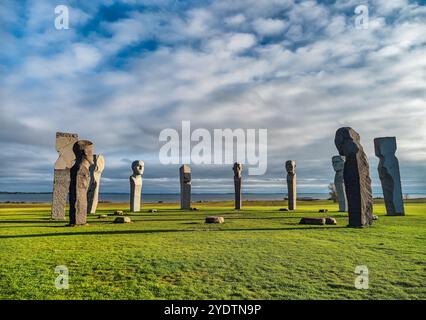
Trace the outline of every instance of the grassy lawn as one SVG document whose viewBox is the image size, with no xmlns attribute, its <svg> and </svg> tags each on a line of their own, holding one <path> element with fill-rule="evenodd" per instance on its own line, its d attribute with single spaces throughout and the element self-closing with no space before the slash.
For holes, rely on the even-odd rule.
<svg viewBox="0 0 426 320">
<path fill-rule="evenodd" d="M 299 202 L 298 212 L 281 212 L 277 210 L 286 205 L 282 202 L 244 202 L 244 209 L 239 212 L 233 211 L 231 202 L 194 204 L 200 211 L 184 212 L 178 210 L 177 204 L 144 204 L 141 214 L 129 214 L 132 224 L 113 224 L 114 216 L 98 220 L 98 214 L 112 214 L 115 209 L 127 209 L 127 204 L 101 204 L 97 215 L 89 216 L 89 225 L 80 227 L 65 227 L 65 222 L 50 221 L 50 208 L 48 204 L 0 204 L 0 299 L 426 299 L 426 202 L 412 200 L 406 203 L 407 216 L 403 217 L 386 217 L 383 203 L 376 203 L 375 212 L 380 217 L 370 229 L 347 229 L 347 215 L 338 213 L 336 204 L 328 201 L 313 201 Z M 338 226 L 311 226 L 297 225 L 302 216 L 331 216 L 337 218 Z M 69 290 L 57 290 L 53 284 L 57 274 L 53 271 L 57 265 L 66 265 L 70 270 Z M 354 286 L 356 265 L 366 265 L 369 269 L 369 290 L 357 290 Z M 225 216 L 225 223 L 221 225 L 206 225 L 203 220 L 208 214 Z M 330 209 L 328 214 L 317 213 L 320 208 Z M 157 208 L 159 213 L 147 213 L 150 208 Z"/>
</svg>

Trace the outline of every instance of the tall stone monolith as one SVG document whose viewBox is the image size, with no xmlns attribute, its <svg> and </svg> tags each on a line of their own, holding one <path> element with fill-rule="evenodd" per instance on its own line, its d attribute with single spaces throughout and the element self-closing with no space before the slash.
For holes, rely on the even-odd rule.
<svg viewBox="0 0 426 320">
<path fill-rule="evenodd" d="M 380 159 L 378 167 L 379 179 L 380 177 L 383 192 L 387 215 L 398 216 L 405 215 L 404 205 L 402 193 L 401 180 L 400 175 L 399 162 L 395 154 L 397 149 L 396 138 L 394 137 L 383 137 L 374 139 L 375 151 L 376 156 Z"/>
<path fill-rule="evenodd" d="M 189 166 L 188 165 L 184 165 L 180 167 L 180 176 L 181 198 L 181 209 L 188 210 L 191 208 L 191 179 L 192 181 L 191 174 L 191 170 Z"/>
<path fill-rule="evenodd" d="M 74 151 L 76 158 L 75 164 L 70 171 L 71 175 L 70 192 L 70 226 L 79 225 L 83 225 L 87 223 L 87 195 L 90 182 L 90 172 L 89 170 L 90 166 L 94 164 L 93 157 L 93 143 L 86 140 L 79 140 L 74 146 Z"/>
<path fill-rule="evenodd" d="M 287 172 L 287 178 L 288 200 L 288 209 L 291 210 L 296 210 L 297 195 L 296 184 L 296 162 L 292 160 L 290 160 L 285 163 L 285 167 Z"/>
<path fill-rule="evenodd" d="M 141 204 L 142 181 L 142 176 L 144 172 L 144 161 L 140 160 L 137 160 L 132 163 L 132 167 L 133 173 L 129 178 L 130 182 L 130 211 L 135 212 L 140 212 Z"/>
<path fill-rule="evenodd" d="M 89 168 L 91 179 L 90 183 L 87 198 L 88 196 L 88 213 L 92 214 L 96 213 L 97 208 L 99 199 L 99 195 L 101 176 L 105 166 L 105 163 L 103 155 L 94 155 L 93 159 L 95 163 Z"/>
<path fill-rule="evenodd" d="M 73 148 L 78 139 L 78 134 L 70 133 L 56 132 L 56 151 L 58 152 L 59 156 L 54 166 L 54 171 L 53 192 L 51 214 L 52 219 L 57 220 L 65 220 L 66 205 L 70 187 L 70 170 L 75 162 L 75 155 Z"/>
<path fill-rule="evenodd" d="M 337 196 L 337 198 L 339 206 L 339 212 L 345 212 L 347 209 L 347 202 L 344 183 L 344 168 L 345 160 L 343 156 L 338 155 L 332 157 L 332 162 L 333 168 L 335 171 L 334 184 Z"/>
<path fill-rule="evenodd" d="M 243 167 L 241 163 L 240 163 L 235 162 L 233 166 L 234 176 L 234 180 L 235 200 L 235 208 L 236 210 L 240 210 L 242 206 L 241 188 L 242 186 L 242 173 Z"/>
<path fill-rule="evenodd" d="M 348 203 L 349 227 L 363 227 L 371 225 L 373 221 L 373 201 L 368 159 L 360 142 L 360 136 L 356 131 L 349 127 L 344 127 L 336 130 L 335 140 L 335 144 L 341 156 L 345 156 L 344 175 L 344 184 Z"/>
</svg>

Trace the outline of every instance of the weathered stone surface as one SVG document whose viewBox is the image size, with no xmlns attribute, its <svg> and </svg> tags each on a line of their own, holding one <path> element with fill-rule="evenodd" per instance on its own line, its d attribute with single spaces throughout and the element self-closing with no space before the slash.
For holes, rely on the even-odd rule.
<svg viewBox="0 0 426 320">
<path fill-rule="evenodd" d="M 302 218 L 299 223 L 300 224 L 317 225 L 324 225 L 326 223 L 326 219 L 324 218 Z"/>
<path fill-rule="evenodd" d="M 70 169 L 56 170 L 55 168 L 54 173 L 53 193 L 52 204 L 52 208 L 51 215 L 52 219 L 57 220 L 65 220 L 65 212 L 67 200 L 70 188 L 70 183 L 71 179 L 70 174 Z"/>
<path fill-rule="evenodd" d="M 140 160 L 137 160 L 132 163 L 132 167 L 133 173 L 129 178 L 130 182 L 130 211 L 135 212 L 140 212 L 141 203 L 142 181 L 142 176 L 144 172 L 144 161 Z"/>
<path fill-rule="evenodd" d="M 285 166 L 287 173 L 287 177 L 288 199 L 288 209 L 291 210 L 296 210 L 297 195 L 296 186 L 296 162 L 292 160 L 290 160 L 286 162 Z"/>
<path fill-rule="evenodd" d="M 241 188 L 242 184 L 242 175 L 243 167 L 241 163 L 240 163 L 235 162 L 233 166 L 234 176 L 234 180 L 235 200 L 235 208 L 236 210 L 240 210 L 242 206 Z"/>
<path fill-rule="evenodd" d="M 334 184 L 337 196 L 339 207 L 339 212 L 345 212 L 347 209 L 347 202 L 344 183 L 344 168 L 345 160 L 343 156 L 337 155 L 332 157 L 332 162 L 333 168 L 335 172 Z"/>
<path fill-rule="evenodd" d="M 79 140 L 74 146 L 74 150 L 76 157 L 76 161 L 74 165 L 71 169 L 70 198 L 70 225 L 79 225 L 86 224 L 87 220 L 87 194 L 90 182 L 90 174 L 89 169 L 92 164 L 93 166 L 93 143 L 86 140 Z"/>
<path fill-rule="evenodd" d="M 337 225 L 337 221 L 336 219 L 331 217 L 327 217 L 326 220 L 326 224 L 329 225 Z"/>
<path fill-rule="evenodd" d="M 132 220 L 128 217 L 122 216 L 115 218 L 114 223 L 130 223 L 131 221 Z"/>
<path fill-rule="evenodd" d="M 87 198 L 88 196 L 88 213 L 92 214 L 96 213 L 96 211 L 99 199 L 99 195 L 101 176 L 105 166 L 105 163 L 103 155 L 94 155 L 94 164 L 90 166 L 89 170 L 91 178 Z"/>
<path fill-rule="evenodd" d="M 188 165 L 184 165 L 180 167 L 180 176 L 181 198 L 181 209 L 188 210 L 192 209 L 191 208 L 191 180 L 192 180 L 190 167 Z"/>
<path fill-rule="evenodd" d="M 376 156 L 380 159 L 378 167 L 378 171 L 381 182 L 387 214 L 387 215 L 398 216 L 405 215 L 404 205 L 402 193 L 401 180 L 400 175 L 399 162 L 395 154 L 397 149 L 396 138 L 394 137 L 383 137 L 374 139 L 375 151 Z"/>
<path fill-rule="evenodd" d="M 205 223 L 209 223 L 220 224 L 224 223 L 224 218 L 222 217 L 214 216 L 210 216 L 205 218 Z"/>
<path fill-rule="evenodd" d="M 65 211 L 67 199 L 69 193 L 71 177 L 70 176 L 70 170 L 75 162 L 75 155 L 73 149 L 74 145 L 78 140 L 78 135 L 73 133 L 68 133 L 56 132 L 56 142 L 55 146 L 59 156 L 54 166 L 54 176 L 53 189 L 52 206 L 51 217 L 55 220 L 65 220 Z"/>
<path fill-rule="evenodd" d="M 344 175 L 344 181 L 346 194 L 348 203 L 349 227 L 363 227 L 371 225 L 373 220 L 372 214 L 373 212 L 373 204 L 371 184 L 371 180 L 369 172 L 369 166 L 367 157 L 360 142 L 360 136 L 356 131 L 348 127 L 344 127 L 337 130 L 335 138 L 335 143 L 340 155 L 345 156 Z"/>
</svg>

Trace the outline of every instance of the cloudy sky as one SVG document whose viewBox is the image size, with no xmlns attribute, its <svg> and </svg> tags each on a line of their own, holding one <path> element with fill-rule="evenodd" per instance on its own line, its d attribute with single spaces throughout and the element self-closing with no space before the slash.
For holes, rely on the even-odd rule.
<svg viewBox="0 0 426 320">
<path fill-rule="evenodd" d="M 359 132 L 370 161 L 374 191 L 380 191 L 373 145 L 374 137 L 396 136 L 404 193 L 426 193 L 426 1 L 390 0 L 359 1 L 231 0 L 203 1 L 163 0 L 79 1 L 53 0 L 21 1 L 1 0 L 0 5 L 0 191 L 52 191 L 53 164 L 58 156 L 54 147 L 56 131 L 77 132 L 81 138 L 94 141 L 96 153 L 104 154 L 106 162 L 102 185 L 102 192 L 127 192 L 131 161 L 138 159 L 145 160 L 144 191 L 148 193 L 178 192 L 178 165 L 162 165 L 159 161 L 159 133 L 166 128 L 180 129 L 182 120 L 190 120 L 192 128 L 268 129 L 268 169 L 265 175 L 246 177 L 244 192 L 284 192 L 284 161 L 290 159 L 297 160 L 299 192 L 325 192 L 334 175 L 330 158 L 337 153 L 333 141 L 336 128 L 349 125 Z M 194 192 L 232 192 L 231 166 L 200 166 L 192 165 Z M 69 8 L 69 30 L 55 29 L 55 6 L 63 4 Z M 355 7 L 367 3 L 369 10 L 368 30 L 355 28 Z"/>
</svg>

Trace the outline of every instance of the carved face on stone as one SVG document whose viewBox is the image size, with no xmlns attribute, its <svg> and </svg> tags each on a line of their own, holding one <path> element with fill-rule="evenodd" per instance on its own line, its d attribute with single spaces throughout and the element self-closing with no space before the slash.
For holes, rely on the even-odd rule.
<svg viewBox="0 0 426 320">
<path fill-rule="evenodd" d="M 335 143 L 336 147 L 338 150 L 340 155 L 348 157 L 348 156 L 355 155 L 359 150 L 360 135 L 356 131 L 349 127 L 344 127 L 336 130 Z"/>
<path fill-rule="evenodd" d="M 91 141 L 85 140 L 79 140 L 74 146 L 74 152 L 76 156 L 76 160 L 80 162 L 84 161 L 85 160 L 91 165 L 95 164 L 94 163 L 93 147 L 93 143 Z"/>
<path fill-rule="evenodd" d="M 285 163 L 285 167 L 288 174 L 293 175 L 296 173 L 296 162 L 292 160 L 290 160 Z"/>
<path fill-rule="evenodd" d="M 241 178 L 242 174 L 243 167 L 241 163 L 236 163 L 238 162 L 234 163 L 233 168 L 234 173 L 235 177 Z"/>
<path fill-rule="evenodd" d="M 137 160 L 132 163 L 132 165 L 133 175 L 138 176 L 143 174 L 144 172 L 144 161 L 140 160 Z"/>
<path fill-rule="evenodd" d="M 336 172 L 345 170 L 344 169 L 344 165 L 345 161 L 343 157 L 344 156 L 333 156 L 332 160 L 332 164 L 334 169 Z"/>
<path fill-rule="evenodd" d="M 181 182 L 185 184 L 187 184 L 191 183 L 191 170 L 189 166 L 187 165 L 183 165 L 180 169 L 181 178 Z"/>
<path fill-rule="evenodd" d="M 385 156 L 386 155 L 394 155 L 397 149 L 396 141 L 396 137 L 386 137 L 382 138 L 378 138 L 374 139 L 375 151 L 376 156 L 380 158 Z"/>
</svg>

